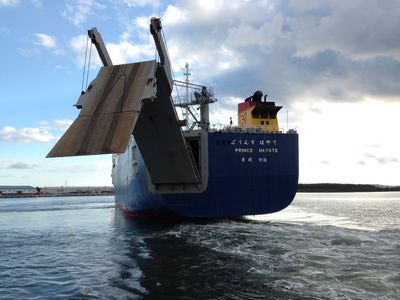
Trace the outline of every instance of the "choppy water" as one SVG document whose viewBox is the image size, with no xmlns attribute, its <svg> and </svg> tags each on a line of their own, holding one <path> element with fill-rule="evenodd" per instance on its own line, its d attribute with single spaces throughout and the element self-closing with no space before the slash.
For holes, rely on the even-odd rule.
<svg viewBox="0 0 400 300">
<path fill-rule="evenodd" d="M 226 220 L 197 223 L 163 224 L 150 224 L 126 219 L 114 210 L 114 197 L 90 197 L 11 199 L 0 199 L 0 298 L 9 299 L 81 298 L 88 299 L 330 299 L 400 299 L 400 193 L 358 193 L 352 194 L 298 194 L 293 204 L 283 212 L 265 216 L 251 217 L 244 221 L 232 221 Z"/>
</svg>

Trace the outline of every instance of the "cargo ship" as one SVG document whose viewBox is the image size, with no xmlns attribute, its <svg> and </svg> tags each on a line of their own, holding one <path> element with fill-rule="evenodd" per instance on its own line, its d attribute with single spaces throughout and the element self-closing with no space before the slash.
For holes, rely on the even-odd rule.
<svg viewBox="0 0 400 300">
<path fill-rule="evenodd" d="M 238 104 L 238 125 L 231 124 L 218 128 L 209 125 L 209 106 L 216 101 L 212 88 L 190 83 L 188 79 L 189 70 L 185 69 L 186 81 L 173 80 L 171 68 L 160 19 L 153 17 L 150 21 L 150 28 L 160 59 L 120 65 L 113 65 L 101 36 L 95 28 L 89 30 L 89 37 L 96 47 L 103 64 L 97 76 L 81 94 L 75 106 L 81 110 L 78 117 L 49 153 L 47 157 L 90 155 L 112 153 L 112 179 L 115 190 L 115 206 L 127 215 L 161 216 L 190 218 L 231 217 L 272 213 L 286 208 L 293 200 L 297 190 L 299 168 L 298 163 L 298 133 L 292 129 L 283 130 L 279 127 L 277 115 L 281 107 L 270 101 L 259 90 Z M 183 101 L 172 97 L 179 86 L 184 88 L 186 96 Z M 178 109 L 183 110 L 182 114 L 178 117 Z"/>
</svg>

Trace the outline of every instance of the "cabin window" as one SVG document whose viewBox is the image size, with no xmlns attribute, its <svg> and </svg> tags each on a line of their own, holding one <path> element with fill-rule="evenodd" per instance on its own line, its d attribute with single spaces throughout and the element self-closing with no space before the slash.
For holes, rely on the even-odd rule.
<svg viewBox="0 0 400 300">
<path fill-rule="evenodd" d="M 259 118 L 259 113 L 257 112 L 252 112 L 252 117 L 255 118 Z"/>
<path fill-rule="evenodd" d="M 261 121 L 261 125 L 264 125 L 264 121 Z"/>
<path fill-rule="evenodd" d="M 268 114 L 268 112 L 261 112 L 261 118 L 266 119 L 269 117 Z"/>
</svg>

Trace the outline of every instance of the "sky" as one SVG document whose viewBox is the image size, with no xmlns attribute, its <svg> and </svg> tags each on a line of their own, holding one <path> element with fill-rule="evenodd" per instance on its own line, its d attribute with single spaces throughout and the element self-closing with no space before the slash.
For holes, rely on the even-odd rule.
<svg viewBox="0 0 400 300">
<path fill-rule="evenodd" d="M 400 186 L 400 1 L 363 0 L 339 1 L 310 0 L 306 1 L 196 0 L 190 1 L 126 0 L 105 1 L 85 0 L 46 1 L 42 0 L 0 0 L 0 147 L 0 185 L 63 186 L 111 185 L 111 155 L 45 159 L 47 154 L 80 112 L 73 106 L 81 93 L 87 29 L 97 27 L 104 39 L 113 63 L 118 64 L 154 59 L 155 49 L 149 30 L 149 20 L 153 15 L 161 18 L 175 77 L 182 80 L 185 63 L 190 65 L 191 81 L 212 87 L 218 101 L 210 109 L 211 124 L 228 124 L 230 116 L 237 121 L 237 104 L 257 90 L 262 90 L 270 100 L 284 106 L 278 116 L 281 125 L 296 128 L 299 134 L 300 183 L 362 183 Z M 101 64 L 93 48 L 89 80 L 95 77 Z"/>
</svg>

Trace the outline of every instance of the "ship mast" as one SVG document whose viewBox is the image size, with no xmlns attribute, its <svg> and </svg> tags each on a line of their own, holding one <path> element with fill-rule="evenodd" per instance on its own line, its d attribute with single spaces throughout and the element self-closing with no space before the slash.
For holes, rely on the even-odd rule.
<svg viewBox="0 0 400 300">
<path fill-rule="evenodd" d="M 185 74 L 184 72 L 185 78 L 185 95 L 185 100 L 188 104 L 189 100 L 189 75 L 190 77 L 191 73 L 189 73 L 189 65 L 186 61 L 185 68 Z M 188 120 L 189 114 L 188 107 L 186 107 L 184 111 L 184 119 Z M 189 130 L 190 127 L 189 122 L 186 122 L 186 130 Z"/>
<path fill-rule="evenodd" d="M 178 101 L 175 102 L 175 106 L 183 108 L 183 116 L 187 121 L 185 129 L 189 131 L 193 129 L 197 126 L 204 131 L 208 131 L 209 127 L 209 104 L 217 101 L 214 97 L 213 90 L 202 85 L 196 84 L 189 82 L 189 75 L 192 75 L 189 71 L 189 65 L 187 62 L 184 69 L 185 81 L 174 80 L 174 84 L 176 88 L 184 88 L 185 90 L 184 102 Z M 192 90 L 193 94 L 190 94 Z M 192 106 L 195 109 L 191 109 Z"/>
</svg>

